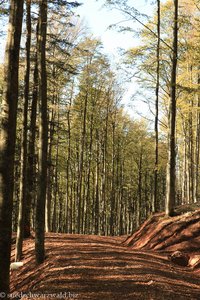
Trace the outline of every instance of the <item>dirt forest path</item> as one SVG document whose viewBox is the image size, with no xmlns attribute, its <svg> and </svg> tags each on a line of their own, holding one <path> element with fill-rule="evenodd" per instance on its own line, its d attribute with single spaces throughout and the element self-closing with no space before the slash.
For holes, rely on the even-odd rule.
<svg viewBox="0 0 200 300">
<path fill-rule="evenodd" d="M 35 266 L 34 251 L 34 240 L 26 240 L 24 250 L 23 267 L 19 270 L 13 271 L 11 275 L 11 294 L 19 298 L 24 294 L 27 295 L 22 299 L 77 299 L 81 300 L 86 299 L 91 300 L 95 299 L 102 300 L 152 299 L 166 300 L 179 299 L 200 299 L 200 278 L 199 274 L 186 267 L 175 266 L 167 259 L 167 255 L 154 252 L 145 252 L 132 250 L 122 245 L 123 238 L 119 237 L 105 237 L 86 235 L 52 234 L 47 234 L 46 241 L 46 261 L 39 267 Z"/>
</svg>

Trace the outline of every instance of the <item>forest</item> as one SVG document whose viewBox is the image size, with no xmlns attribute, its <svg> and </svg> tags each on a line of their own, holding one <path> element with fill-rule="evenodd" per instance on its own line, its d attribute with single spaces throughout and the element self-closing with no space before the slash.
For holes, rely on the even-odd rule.
<svg viewBox="0 0 200 300">
<path fill-rule="evenodd" d="M 138 230 L 143 223 L 155 213 L 164 212 L 166 217 L 174 217 L 176 206 L 198 204 L 200 196 L 200 77 L 199 69 L 200 53 L 199 49 L 200 37 L 199 25 L 200 0 L 180 0 L 152 1 L 154 7 L 152 16 L 147 16 L 134 7 L 134 1 L 104 0 L 108 9 L 120 11 L 123 17 L 141 25 L 137 33 L 141 43 L 121 52 L 121 73 L 118 74 L 109 57 L 103 50 L 103 45 L 100 39 L 92 35 L 77 13 L 77 9 L 82 3 L 63 0 L 0 0 L 0 40 L 6 39 L 3 61 L 0 65 L 0 291 L 8 295 L 9 290 L 12 237 L 15 232 L 15 262 L 23 260 L 23 246 L 25 239 L 34 236 L 34 252 L 37 265 L 44 263 L 46 257 L 45 246 L 45 234 L 89 235 L 111 237 L 127 236 Z M 137 97 L 149 106 L 149 118 L 129 115 L 122 102 L 124 95 L 124 78 L 130 81 L 131 76 L 135 78 L 139 89 L 132 98 Z M 132 31 L 129 27 L 119 25 L 113 26 L 115 30 L 121 32 Z"/>
</svg>

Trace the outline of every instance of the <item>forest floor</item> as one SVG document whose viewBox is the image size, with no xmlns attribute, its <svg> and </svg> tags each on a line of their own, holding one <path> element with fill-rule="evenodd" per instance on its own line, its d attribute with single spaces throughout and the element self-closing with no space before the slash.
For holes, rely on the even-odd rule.
<svg viewBox="0 0 200 300">
<path fill-rule="evenodd" d="M 134 249 L 133 246 L 129 247 L 127 241 L 132 241 L 130 237 L 106 237 L 89 235 L 61 234 L 51 233 L 46 235 L 46 261 L 38 267 L 35 263 L 34 252 L 34 239 L 25 239 L 24 246 L 23 268 L 11 272 L 11 298 L 20 299 L 24 294 L 23 299 L 77 299 L 82 300 L 87 299 L 110 300 L 115 299 L 119 300 L 138 299 L 166 300 L 179 299 L 200 299 L 200 270 L 197 260 L 200 259 L 200 247 L 191 253 L 187 247 L 187 252 L 190 256 L 190 263 L 187 267 L 182 267 L 172 263 L 168 256 L 170 252 L 164 250 L 160 251 L 150 250 Z M 195 222 L 189 222 L 196 225 L 199 231 L 200 225 Z M 14 245 L 11 258 L 14 259 Z M 194 267 L 191 262 L 195 260 Z M 155 222 L 146 222 L 153 223 L 155 229 Z M 194 218 L 198 217 L 194 213 Z M 166 229 L 166 219 L 165 221 L 165 231 Z"/>
</svg>

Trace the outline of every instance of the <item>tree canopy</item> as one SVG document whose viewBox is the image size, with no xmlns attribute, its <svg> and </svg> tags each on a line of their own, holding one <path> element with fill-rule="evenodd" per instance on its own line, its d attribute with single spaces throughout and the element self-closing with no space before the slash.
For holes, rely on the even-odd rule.
<svg viewBox="0 0 200 300">
<path fill-rule="evenodd" d="M 193 0 L 189 2 L 170 0 L 164 2 L 156 1 L 154 13 L 150 18 L 125 1 L 105 1 L 109 8 L 118 10 L 134 24 L 138 22 L 141 26 L 139 30 L 140 43 L 122 54 L 121 64 L 127 75 L 135 77 L 140 90 L 133 96 L 140 101 L 141 109 L 144 101 L 148 105 L 151 122 L 143 117 L 131 117 L 126 111 L 122 102 L 124 95 L 124 82 L 113 66 L 109 56 L 105 54 L 101 40 L 91 34 L 77 15 L 76 10 L 80 3 L 62 0 L 12 1 L 0 1 L 1 24 L 12 23 L 9 27 L 4 61 L 0 66 L 0 128 L 1 138 L 0 161 L 0 231 L 3 235 L 0 239 L 0 290 L 8 292 L 11 235 L 13 231 L 17 231 L 16 261 L 21 259 L 23 247 L 23 238 L 30 236 L 32 230 L 36 233 L 35 246 L 37 263 L 43 262 L 45 258 L 44 238 L 46 232 L 106 235 L 119 235 L 130 234 L 155 211 L 165 210 L 166 214 L 173 215 L 175 205 L 198 202 L 200 195 L 200 185 L 199 170 L 200 150 L 199 43 L 199 1 Z M 120 26 L 119 31 L 130 31 L 135 29 Z M 1 28 L 1 39 L 7 33 Z"/>
</svg>

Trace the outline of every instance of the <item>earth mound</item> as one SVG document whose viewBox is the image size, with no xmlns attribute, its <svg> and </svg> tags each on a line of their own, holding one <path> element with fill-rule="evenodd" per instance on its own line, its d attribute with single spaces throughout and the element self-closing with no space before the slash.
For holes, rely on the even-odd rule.
<svg viewBox="0 0 200 300">
<path fill-rule="evenodd" d="M 163 251 L 167 252 L 180 251 L 190 254 L 190 257 L 188 265 L 194 268 L 200 265 L 200 253 L 198 253 L 200 249 L 200 209 L 189 211 L 191 212 L 184 212 L 188 209 L 184 207 L 181 211 L 180 207 L 176 212 L 176 214 L 179 214 L 172 217 L 167 217 L 162 213 L 155 214 L 146 221 L 143 224 L 140 228 L 125 240 L 123 244 L 136 250 L 144 250 Z"/>
</svg>

